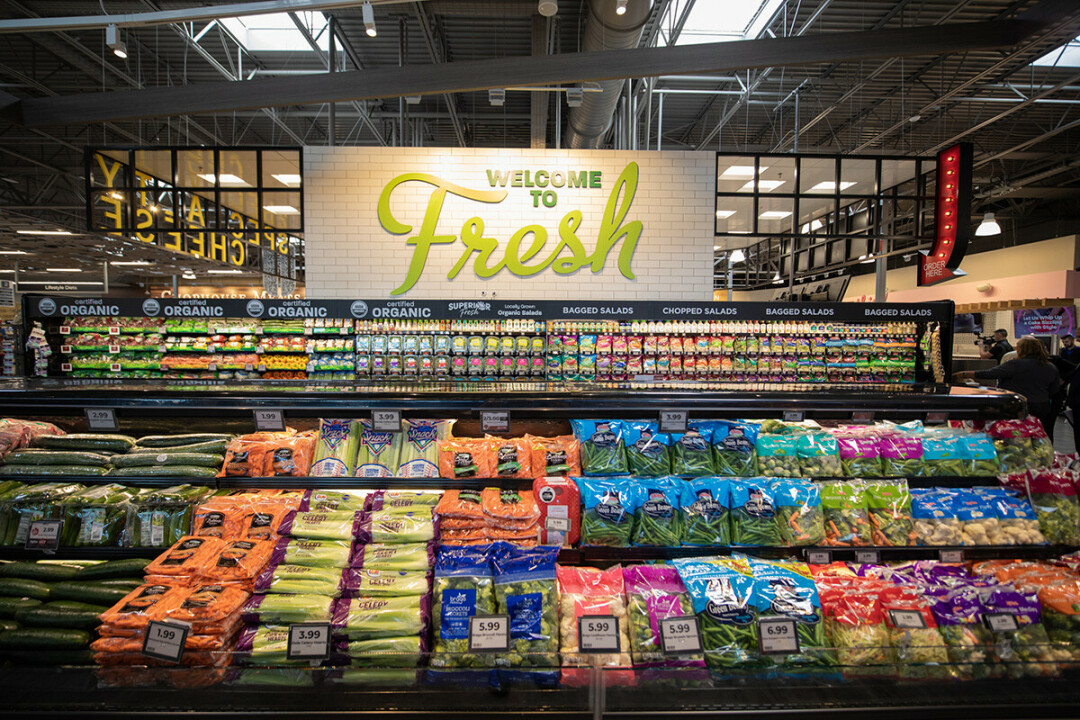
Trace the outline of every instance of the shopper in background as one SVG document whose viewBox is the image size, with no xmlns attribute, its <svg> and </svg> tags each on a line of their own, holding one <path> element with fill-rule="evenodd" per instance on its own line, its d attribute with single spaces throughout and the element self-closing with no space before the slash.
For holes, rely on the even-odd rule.
<svg viewBox="0 0 1080 720">
<path fill-rule="evenodd" d="M 1068 387 L 1066 398 L 1066 417 L 1072 426 L 1074 441 L 1074 452 L 1080 453 L 1080 366 L 1067 377 Z"/>
<path fill-rule="evenodd" d="M 991 336 L 993 342 L 983 344 L 980 351 L 980 356 L 985 359 L 994 359 L 1000 364 L 1004 355 L 1014 349 L 1008 341 L 1008 332 L 1004 329 L 996 329 Z"/>
<path fill-rule="evenodd" d="M 1070 334 L 1061 337 L 1061 348 L 1059 351 L 1059 357 L 1063 360 L 1071 365 L 1074 369 L 1080 365 L 1080 346 L 1076 345 L 1074 336 Z"/>
<path fill-rule="evenodd" d="M 1052 437 L 1054 418 L 1052 410 L 1052 399 L 1061 386 L 1061 379 L 1057 368 L 1051 363 L 1045 347 L 1039 340 L 1025 337 L 1016 344 L 1017 358 L 986 370 L 957 372 L 956 379 L 997 379 L 999 388 L 1023 395 L 1027 399 L 1029 413 L 1041 421 L 1048 434 Z M 1005 332 L 1000 330 L 993 335 Z"/>
</svg>

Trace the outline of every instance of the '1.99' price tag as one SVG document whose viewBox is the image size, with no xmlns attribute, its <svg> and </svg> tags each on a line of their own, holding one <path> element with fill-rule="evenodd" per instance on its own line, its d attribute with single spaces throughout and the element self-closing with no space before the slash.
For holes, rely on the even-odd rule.
<svg viewBox="0 0 1080 720">
<path fill-rule="evenodd" d="M 620 646 L 617 619 L 609 614 L 604 616 L 581 616 L 578 621 L 579 653 L 620 653 Z"/>
<path fill-rule="evenodd" d="M 927 629 L 926 621 L 922 613 L 916 610 L 898 610 L 894 609 L 889 611 L 893 626 L 898 629 Z"/>
<path fill-rule="evenodd" d="M 815 565 L 827 565 L 831 563 L 831 552 L 828 550 L 808 550 L 806 555 L 808 564 Z"/>
<path fill-rule="evenodd" d="M 470 617 L 468 640 L 468 649 L 469 653 L 480 652 L 505 652 L 509 649 L 510 637 L 510 620 L 508 615 L 485 615 Z"/>
<path fill-rule="evenodd" d="M 659 628 L 661 637 L 662 649 L 665 654 L 675 654 L 698 653 L 702 652 L 702 646 L 699 627 L 697 618 L 693 616 L 680 616 L 661 620 Z"/>
<path fill-rule="evenodd" d="M 55 552 L 59 546 L 63 521 L 59 520 L 37 520 L 30 523 L 25 546 L 28 549 L 39 550 L 47 552 Z"/>
<path fill-rule="evenodd" d="M 285 430 L 284 412 L 279 409 L 257 409 L 253 411 L 256 429 L 259 432 L 281 432 Z"/>
<path fill-rule="evenodd" d="M 289 633 L 287 643 L 287 660 L 323 661 L 330 656 L 331 636 L 330 623 L 303 623 L 289 626 Z"/>
<path fill-rule="evenodd" d="M 147 627 L 142 650 L 142 654 L 148 657 L 171 663 L 179 663 L 190 627 L 176 623 L 168 622 L 150 621 Z"/>
<path fill-rule="evenodd" d="M 799 652 L 799 643 L 795 620 L 783 618 L 766 618 L 759 620 L 759 640 L 762 653 L 769 654 L 790 654 Z"/>
</svg>

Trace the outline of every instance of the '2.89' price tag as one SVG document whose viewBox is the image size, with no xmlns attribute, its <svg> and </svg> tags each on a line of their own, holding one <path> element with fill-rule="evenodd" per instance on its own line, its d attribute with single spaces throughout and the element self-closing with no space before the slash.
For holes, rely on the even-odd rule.
<svg viewBox="0 0 1080 720">
<path fill-rule="evenodd" d="M 799 652 L 799 643 L 795 620 L 783 618 L 767 618 L 759 620 L 759 642 L 762 653 L 769 654 L 790 654 Z"/>
<path fill-rule="evenodd" d="M 702 645 L 697 617 L 691 616 L 680 616 L 662 619 L 659 626 L 661 638 L 662 649 L 665 654 L 675 654 L 698 653 L 702 652 Z"/>
<path fill-rule="evenodd" d="M 171 663 L 178 663 L 183 653 L 189 627 L 178 623 L 168 622 L 150 621 L 146 630 L 142 651 L 145 656 Z"/>
<path fill-rule="evenodd" d="M 468 637 L 468 649 L 469 653 L 480 652 L 505 652 L 509 649 L 510 639 L 510 620 L 508 615 L 485 615 L 470 617 Z"/>
<path fill-rule="evenodd" d="M 579 653 L 620 653 L 620 645 L 617 619 L 609 614 L 604 616 L 581 616 L 578 621 Z"/>
<path fill-rule="evenodd" d="M 330 656 L 331 636 L 331 631 L 329 623 L 303 623 L 289 626 L 289 633 L 287 643 L 287 660 L 323 661 Z"/>
</svg>

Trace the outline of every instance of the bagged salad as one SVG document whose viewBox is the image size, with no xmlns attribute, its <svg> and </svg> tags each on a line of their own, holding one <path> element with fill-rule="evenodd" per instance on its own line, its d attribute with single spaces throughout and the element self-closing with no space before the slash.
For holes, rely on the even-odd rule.
<svg viewBox="0 0 1080 720">
<path fill-rule="evenodd" d="M 586 546 L 626 547 L 630 545 L 636 508 L 634 504 L 636 494 L 633 481 L 629 479 L 574 478 L 580 492 L 583 508 L 581 524 L 581 545 Z"/>
<path fill-rule="evenodd" d="M 681 536 L 680 498 L 682 493 L 682 481 L 675 476 L 651 479 L 640 478 L 631 485 L 632 501 L 635 508 L 633 533 L 631 539 L 631 544 L 641 546 L 671 547 L 679 544 Z"/>
<path fill-rule="evenodd" d="M 630 649 L 635 667 L 704 667 L 704 656 L 700 653 L 689 653 L 681 655 L 667 655 L 663 653 L 660 635 L 660 622 L 666 618 L 694 615 L 693 604 L 675 568 L 661 565 L 626 566 L 623 571 L 630 631 Z"/>
<path fill-rule="evenodd" d="M 768 664 L 760 656 L 757 625 L 757 608 L 754 603 L 755 582 L 752 569 L 744 556 L 705 558 L 679 558 L 672 561 L 690 595 L 694 611 L 698 618 L 705 663 L 711 670 L 747 669 Z"/>
<path fill-rule="evenodd" d="M 731 531 L 729 519 L 730 495 L 730 480 L 723 478 L 695 478 L 683 483 L 680 504 L 683 516 L 681 544 L 695 546 L 725 546 L 731 543 Z"/>
<path fill-rule="evenodd" d="M 852 578 L 845 582 L 819 583 L 820 601 L 827 620 L 826 626 L 836 652 L 837 661 L 847 677 L 866 677 L 887 676 L 893 674 L 895 659 L 885 621 L 885 614 L 877 593 L 877 586 L 867 582 L 858 582 Z"/>
<path fill-rule="evenodd" d="M 560 548 L 549 546 L 525 548 L 499 541 L 492 546 L 492 566 L 494 573 L 494 592 L 498 612 L 507 614 L 510 619 L 510 649 L 508 655 L 496 657 L 496 665 L 515 667 L 557 667 L 559 642 L 558 599 L 556 581 L 556 562 Z"/>
<path fill-rule="evenodd" d="M 625 430 L 627 463 L 630 473 L 636 477 L 662 477 L 670 474 L 672 465 L 671 436 L 665 433 L 660 433 L 658 423 L 642 421 L 623 422 Z"/>
<path fill-rule="evenodd" d="M 865 483 L 857 480 L 828 481 L 821 484 L 821 505 L 824 518 L 826 545 L 841 547 L 867 546 L 872 544 L 871 533 Z"/>
<path fill-rule="evenodd" d="M 626 454 L 624 422 L 612 420 L 571 420 L 574 434 L 580 444 L 582 470 L 586 475 L 605 476 L 625 474 L 629 471 Z"/>
<path fill-rule="evenodd" d="M 824 545 L 826 539 L 820 486 L 808 480 L 796 479 L 794 480 L 775 480 L 771 485 L 776 504 L 777 520 L 782 544 L 793 547 Z"/>
<path fill-rule="evenodd" d="M 779 546 L 783 544 L 780 529 L 778 524 L 776 502 L 769 478 L 731 478 L 730 483 L 730 505 L 731 545 L 760 546 Z"/>
</svg>

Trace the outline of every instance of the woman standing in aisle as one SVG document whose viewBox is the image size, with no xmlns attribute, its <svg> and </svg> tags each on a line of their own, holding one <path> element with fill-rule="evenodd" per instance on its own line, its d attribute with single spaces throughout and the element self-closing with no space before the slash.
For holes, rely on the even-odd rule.
<svg viewBox="0 0 1080 720">
<path fill-rule="evenodd" d="M 1037 339 L 1025 337 L 1018 342 L 1016 348 L 1017 355 L 1015 359 L 986 370 L 957 372 L 954 376 L 958 379 L 997 379 L 999 388 L 1023 395 L 1027 399 L 1029 414 L 1038 418 L 1045 428 L 1053 428 L 1052 398 L 1060 386 L 1061 380 L 1057 368 L 1051 363 L 1044 345 Z"/>
</svg>

